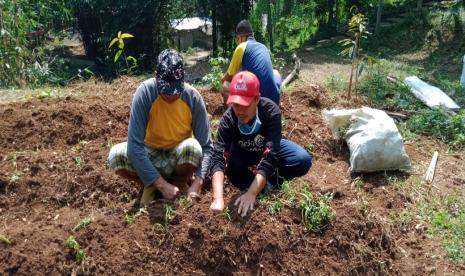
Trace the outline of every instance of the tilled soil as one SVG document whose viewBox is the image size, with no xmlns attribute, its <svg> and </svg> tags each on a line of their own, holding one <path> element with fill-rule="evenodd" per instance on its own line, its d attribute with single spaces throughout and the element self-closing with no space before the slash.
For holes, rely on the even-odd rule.
<svg viewBox="0 0 465 276">
<path fill-rule="evenodd" d="M 367 183 L 362 192 L 353 190 L 353 177 L 348 174 L 348 149 L 343 143 L 334 141 L 321 116 L 321 109 L 359 105 L 334 99 L 318 86 L 297 85 L 282 98 L 284 123 L 283 135 L 303 146 L 313 145 L 314 166 L 306 176 L 293 182 L 297 189 L 308 183 L 313 193 L 334 192 L 334 200 L 330 203 L 336 214 L 330 225 L 320 234 L 309 232 L 302 225 L 300 210 L 288 207 L 271 216 L 261 204 L 246 218 L 238 217 L 233 202 L 240 192 L 226 185 L 226 202 L 231 212 L 229 217 L 224 214 L 215 215 L 208 211 L 212 198 L 207 184 L 202 198 L 191 207 L 184 205 L 180 202 L 172 203 L 161 200 L 152 203 L 147 213 L 137 217 L 134 224 L 126 224 L 125 213 L 132 214 L 136 212 L 135 203 L 140 191 L 140 185 L 119 178 L 105 167 L 109 146 L 125 140 L 132 94 L 137 85 L 136 81 L 123 78 L 107 86 L 90 82 L 74 84 L 75 91 L 91 90 L 88 96 L 38 100 L 0 105 L 0 234 L 7 236 L 12 243 L 0 243 L 0 273 L 12 275 L 61 274 L 83 275 L 88 274 L 212 274 L 221 275 L 240 274 L 255 275 L 300 274 L 323 275 L 400 274 L 420 275 L 433 274 L 464 274 L 463 268 L 449 264 L 443 257 L 440 242 L 426 235 L 424 231 L 415 228 L 415 224 L 399 226 L 386 222 L 389 214 L 402 212 L 411 200 L 386 183 L 384 173 L 362 176 Z M 209 91 L 201 91 L 212 119 L 218 119 L 224 110 L 219 94 Z M 407 150 L 415 166 L 421 169 L 426 167 L 431 155 L 425 148 L 407 144 Z M 79 265 L 65 242 L 70 235 L 74 236 L 88 257 Z M 456 163 L 454 175 L 458 182 L 450 185 L 463 185 L 462 176 L 457 174 L 464 165 L 464 158 L 450 156 L 440 161 Z M 72 228 L 84 217 L 93 217 L 94 223 L 75 233 Z M 174 212 L 172 220 L 165 220 L 166 206 L 172 206 Z M 444 179 L 451 171 L 442 169 L 439 178 Z M 428 147 L 437 145 L 427 140 Z"/>
</svg>

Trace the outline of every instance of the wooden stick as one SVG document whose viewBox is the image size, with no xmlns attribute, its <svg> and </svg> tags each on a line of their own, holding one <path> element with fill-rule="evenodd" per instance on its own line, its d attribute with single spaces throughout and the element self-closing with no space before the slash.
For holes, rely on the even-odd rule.
<svg viewBox="0 0 465 276">
<path fill-rule="evenodd" d="M 438 157 L 438 153 L 439 152 L 435 151 L 432 158 L 431 162 L 426 172 L 424 179 L 428 184 L 432 183 L 434 177 L 435 171 L 436 166 Z"/>
<path fill-rule="evenodd" d="M 387 114 L 392 117 L 395 117 L 401 119 L 407 119 L 408 117 L 409 116 L 401 113 L 392 112 L 384 110 L 386 113 Z"/>
<path fill-rule="evenodd" d="M 301 61 L 294 52 L 293 56 L 294 64 L 295 64 L 294 68 L 290 74 L 284 79 L 282 83 L 282 87 L 284 87 L 286 86 L 293 81 L 294 78 L 299 74 L 301 66 Z"/>
</svg>

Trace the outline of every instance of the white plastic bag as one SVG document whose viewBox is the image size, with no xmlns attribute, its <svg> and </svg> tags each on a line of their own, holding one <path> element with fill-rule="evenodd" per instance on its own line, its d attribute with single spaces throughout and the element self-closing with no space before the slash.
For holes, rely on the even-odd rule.
<svg viewBox="0 0 465 276">
<path fill-rule="evenodd" d="M 410 90 L 414 95 L 428 106 L 432 108 L 437 108 L 441 107 L 441 106 L 451 110 L 457 110 L 461 108 L 448 96 L 444 92 L 438 88 L 427 83 L 421 80 L 415 76 L 410 76 L 405 79 L 404 82 L 410 89 Z"/>
<path fill-rule="evenodd" d="M 364 107 L 359 109 L 343 110 L 322 110 L 323 118 L 328 124 L 335 139 L 344 138 L 348 145 L 350 152 L 350 172 L 370 172 L 390 170 L 410 170 L 411 166 L 410 160 L 405 150 L 402 138 L 392 118 L 387 115 L 384 111 L 380 110 Z M 341 133 L 341 129 L 347 130 Z"/>
<path fill-rule="evenodd" d="M 460 82 L 461 87 L 465 88 L 465 56 L 464 54 L 463 61 L 463 68 L 461 77 Z"/>
</svg>

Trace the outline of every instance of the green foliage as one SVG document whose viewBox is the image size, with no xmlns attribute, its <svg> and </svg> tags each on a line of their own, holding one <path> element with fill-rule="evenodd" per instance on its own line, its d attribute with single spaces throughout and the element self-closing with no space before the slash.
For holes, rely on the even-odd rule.
<svg viewBox="0 0 465 276">
<path fill-rule="evenodd" d="M 70 236 L 66 241 L 69 248 L 73 250 L 74 252 L 75 261 L 78 263 L 80 263 L 83 261 L 87 258 L 85 253 L 81 248 L 80 250 L 80 245 L 76 240 L 74 236 Z"/>
<path fill-rule="evenodd" d="M 206 83 L 210 86 L 212 90 L 217 91 L 221 91 L 222 87 L 221 86 L 221 80 L 223 76 L 223 72 L 222 65 L 228 64 L 229 60 L 226 58 L 219 57 L 217 58 L 211 58 L 210 57 L 209 62 L 211 66 L 211 71 L 207 75 L 203 77 L 202 81 Z"/>
<path fill-rule="evenodd" d="M 21 86 L 27 84 L 31 86 L 35 86 L 47 83 L 59 83 L 62 79 L 64 70 L 61 70 L 67 65 L 65 60 L 59 58 L 46 48 L 42 46 L 47 32 L 55 30 L 60 30 L 69 25 L 71 21 L 71 15 L 65 1 L 54 1 L 48 0 L 28 1 L 24 0 L 12 1 L 0 0 L 0 49 L 0 87 L 8 87 Z"/>
<path fill-rule="evenodd" d="M 192 207 L 193 205 L 192 199 L 186 196 L 182 196 L 178 199 L 178 203 L 180 207 L 184 209 L 188 209 Z"/>
<path fill-rule="evenodd" d="M 330 76 L 326 78 L 325 83 L 326 88 L 331 92 L 331 93 L 336 94 L 345 90 L 346 86 L 346 82 L 337 74 L 331 74 Z"/>
<path fill-rule="evenodd" d="M 222 215 L 225 220 L 229 223 L 232 221 L 232 217 L 231 210 L 230 211 L 229 207 L 226 207 L 223 211 Z"/>
<path fill-rule="evenodd" d="M 72 230 L 75 232 L 79 231 L 79 230 L 83 229 L 94 222 L 93 218 L 87 217 L 80 220 L 80 221 Z"/>
<path fill-rule="evenodd" d="M 138 217 L 144 214 L 148 214 L 146 210 L 144 208 L 140 208 L 137 213 L 133 214 L 129 214 L 127 210 L 124 210 L 124 218 L 127 225 L 131 225 L 134 224 L 137 218 Z"/>
<path fill-rule="evenodd" d="M 171 205 L 165 204 L 164 207 L 164 226 L 167 227 L 171 222 L 175 216 L 174 210 L 173 209 Z"/>
<path fill-rule="evenodd" d="M 9 240 L 6 236 L 0 234 L 0 242 L 6 243 L 7 244 L 11 244 L 10 238 Z"/>
<path fill-rule="evenodd" d="M 123 56 L 124 63 L 126 68 L 122 69 L 121 72 L 125 72 L 129 74 L 131 74 L 135 68 L 137 68 L 138 64 L 137 59 L 136 59 L 132 56 L 126 56 L 124 49 L 125 48 L 125 44 L 124 40 L 129 38 L 133 38 L 135 37 L 131 34 L 127 33 L 123 33 L 119 31 L 116 37 L 112 39 L 108 48 L 110 48 L 115 45 L 116 47 L 117 45 L 117 50 L 114 56 L 113 62 L 116 64 L 120 59 L 121 56 Z"/>
<path fill-rule="evenodd" d="M 284 207 L 282 202 L 278 199 L 275 200 L 269 203 L 269 205 L 267 207 L 267 212 L 272 216 L 280 212 L 282 209 Z"/>
<path fill-rule="evenodd" d="M 334 212 L 329 204 L 333 197 L 332 193 L 327 194 L 314 197 L 310 191 L 307 190 L 302 193 L 303 199 L 300 204 L 302 219 L 305 226 L 307 230 L 318 233 L 323 231 L 327 227 L 331 220 L 334 216 Z"/>
<path fill-rule="evenodd" d="M 443 110 L 439 109 L 430 110 L 424 110 L 410 118 L 407 124 L 410 130 L 414 132 L 434 137 L 449 145 L 451 149 L 457 150 L 465 148 L 465 120 L 463 111 L 455 114 L 450 114 Z"/>
<path fill-rule="evenodd" d="M 77 167 L 81 167 L 82 161 L 81 157 L 80 156 L 76 156 L 72 158 L 74 162 Z"/>
</svg>

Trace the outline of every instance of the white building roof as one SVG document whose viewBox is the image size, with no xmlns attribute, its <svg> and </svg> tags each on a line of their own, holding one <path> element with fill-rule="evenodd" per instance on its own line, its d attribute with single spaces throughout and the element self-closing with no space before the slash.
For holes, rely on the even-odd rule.
<svg viewBox="0 0 465 276">
<path fill-rule="evenodd" d="M 212 26 L 212 22 L 209 18 L 193 17 L 192 18 L 176 19 L 172 20 L 171 22 L 171 26 L 175 29 L 179 31 L 182 30 L 193 30 L 201 28 L 204 29 L 208 29 Z"/>
</svg>

